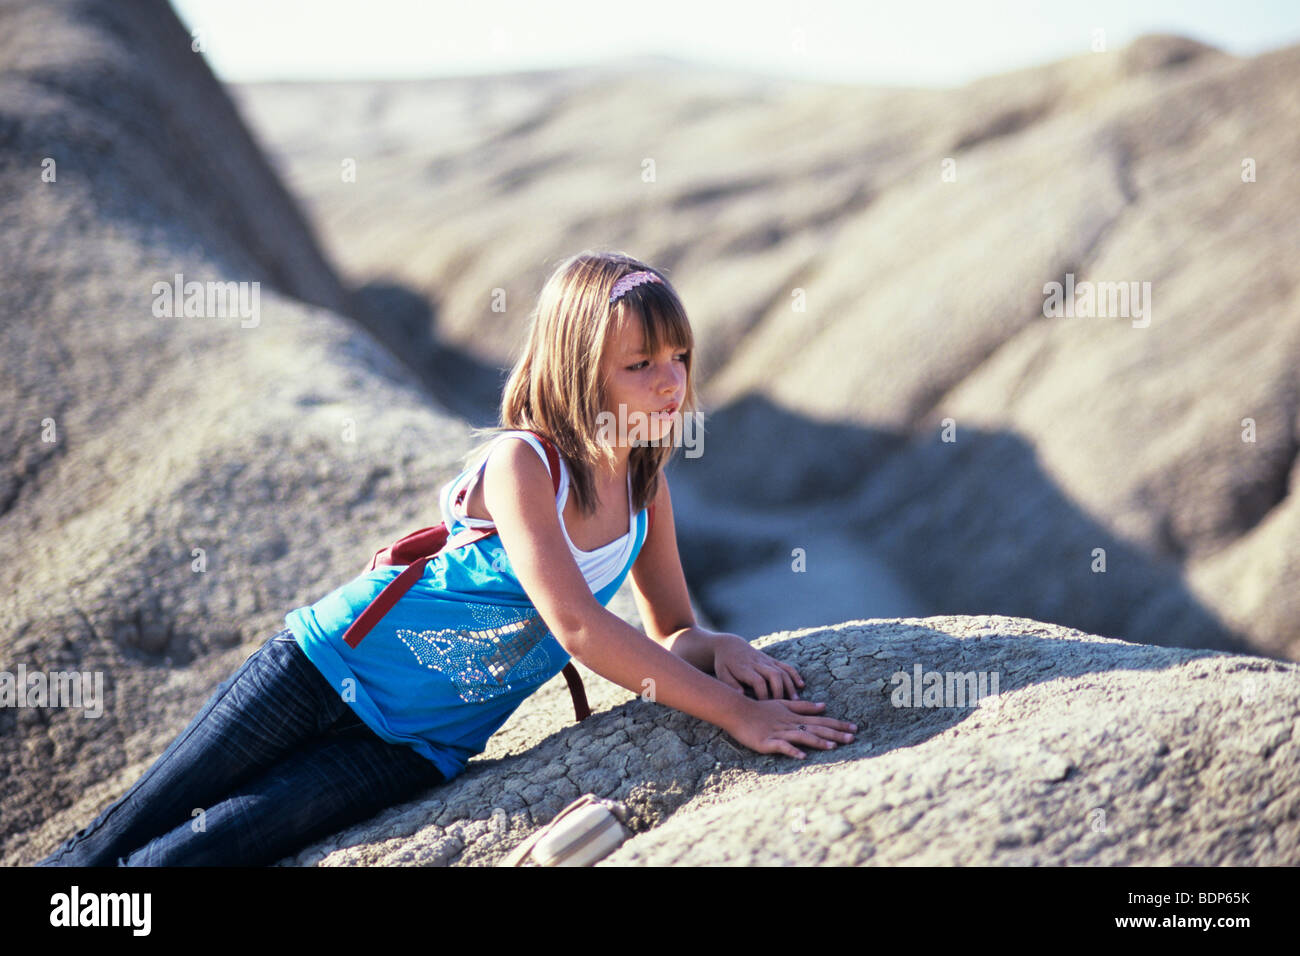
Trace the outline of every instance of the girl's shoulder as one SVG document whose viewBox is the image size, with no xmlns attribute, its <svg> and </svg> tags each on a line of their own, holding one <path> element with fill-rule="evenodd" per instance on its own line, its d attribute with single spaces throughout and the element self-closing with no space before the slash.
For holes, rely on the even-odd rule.
<svg viewBox="0 0 1300 956">
<path fill-rule="evenodd" d="M 517 444 L 506 439 L 523 439 L 538 455 L 550 474 L 553 466 L 542 442 L 534 433 L 524 430 L 513 430 L 498 434 L 489 442 L 488 446 L 477 458 L 477 464 L 472 463 L 451 485 L 459 486 L 461 491 L 456 503 L 466 506 L 469 517 L 479 520 L 489 520 L 483 496 L 483 485 L 482 478 L 489 460 L 501 447 Z M 555 458 L 560 472 L 552 475 L 557 497 L 565 491 L 569 476 L 567 462 L 555 449 Z"/>
<path fill-rule="evenodd" d="M 521 439 L 534 449 L 550 472 L 551 468 L 551 456 L 553 454 L 562 476 L 568 464 L 552 443 L 545 443 L 539 436 L 529 430 L 512 430 L 505 432 L 499 433 L 491 442 L 482 457 L 477 471 L 480 473 L 487 463 L 488 457 L 510 439 Z M 550 449 L 550 454 L 548 454 L 548 444 Z"/>
</svg>

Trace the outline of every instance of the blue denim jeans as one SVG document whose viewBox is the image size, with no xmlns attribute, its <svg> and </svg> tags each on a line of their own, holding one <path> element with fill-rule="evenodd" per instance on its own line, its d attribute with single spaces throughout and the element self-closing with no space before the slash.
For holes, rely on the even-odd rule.
<svg viewBox="0 0 1300 956">
<path fill-rule="evenodd" d="M 191 723 L 126 793 L 37 866 L 204 866 L 267 865 L 445 781 L 434 764 L 406 745 L 385 741 L 366 726 L 299 648 L 287 627 L 275 634 L 218 688 Z"/>
</svg>

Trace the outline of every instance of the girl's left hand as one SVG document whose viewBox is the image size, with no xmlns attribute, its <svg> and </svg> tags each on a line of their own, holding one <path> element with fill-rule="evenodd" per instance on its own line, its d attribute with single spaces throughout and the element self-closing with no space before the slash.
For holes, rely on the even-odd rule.
<svg viewBox="0 0 1300 956">
<path fill-rule="evenodd" d="M 758 699 L 780 698 L 799 699 L 797 688 L 804 687 L 804 681 L 793 666 L 777 660 L 750 645 L 742 636 L 728 633 L 715 634 L 713 668 L 716 678 L 744 693 L 744 686 L 750 687 Z"/>
</svg>

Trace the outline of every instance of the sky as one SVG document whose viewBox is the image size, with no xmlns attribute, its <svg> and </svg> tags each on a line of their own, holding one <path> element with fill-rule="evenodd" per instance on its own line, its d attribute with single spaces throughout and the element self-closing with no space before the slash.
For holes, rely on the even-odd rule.
<svg viewBox="0 0 1300 956">
<path fill-rule="evenodd" d="M 205 56 L 222 80 L 405 78 L 491 73 L 592 64 L 637 54 L 657 54 L 711 65 L 832 82 L 941 87 L 1092 51 L 1098 29 L 1106 50 L 1117 49 L 1146 32 L 1180 33 L 1242 57 L 1300 42 L 1300 0 L 950 0 L 784 0 L 729 0 L 663 0 L 653 3 L 622 3 L 605 0 L 350 0 L 170 0 L 189 31 L 199 30 Z"/>
</svg>

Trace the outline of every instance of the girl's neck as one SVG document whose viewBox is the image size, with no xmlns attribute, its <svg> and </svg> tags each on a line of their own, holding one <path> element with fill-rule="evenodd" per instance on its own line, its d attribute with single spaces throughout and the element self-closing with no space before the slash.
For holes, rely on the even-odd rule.
<svg viewBox="0 0 1300 956">
<path fill-rule="evenodd" d="M 617 447 L 613 449 L 616 457 L 613 465 L 607 465 L 603 460 L 592 470 L 593 476 L 598 484 L 615 484 L 621 479 L 625 484 L 628 472 L 630 449 L 626 447 Z"/>
</svg>

